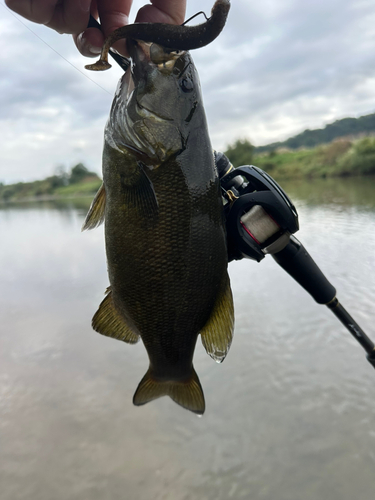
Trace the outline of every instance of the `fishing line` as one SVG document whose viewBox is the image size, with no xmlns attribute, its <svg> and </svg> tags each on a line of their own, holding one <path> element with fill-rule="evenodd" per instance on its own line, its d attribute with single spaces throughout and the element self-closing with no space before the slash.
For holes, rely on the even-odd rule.
<svg viewBox="0 0 375 500">
<path fill-rule="evenodd" d="M 15 14 L 5 7 L 5 5 L 1 3 L 0 5 L 10 14 L 16 19 L 26 28 L 32 33 L 41 41 L 58 55 L 65 61 L 82 75 L 104 91 L 105 92 L 110 95 L 112 95 L 111 93 L 104 88 L 99 84 L 93 80 L 85 73 L 78 68 L 67 59 L 55 49 L 51 46 L 36 33 L 28 26 L 18 17 Z"/>
<path fill-rule="evenodd" d="M 207 20 L 209 19 L 203 11 L 202 11 L 195 13 L 195 14 L 181 24 L 181 26 L 184 26 L 196 17 L 200 15 L 201 13 L 205 18 Z"/>
</svg>

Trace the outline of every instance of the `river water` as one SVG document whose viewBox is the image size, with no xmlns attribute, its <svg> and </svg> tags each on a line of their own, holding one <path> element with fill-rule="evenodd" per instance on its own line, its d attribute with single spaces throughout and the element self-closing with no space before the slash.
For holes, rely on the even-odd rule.
<svg viewBox="0 0 375 500">
<path fill-rule="evenodd" d="M 220 366 L 208 357 L 198 339 L 194 363 L 206 395 L 206 413 L 201 419 L 164 398 L 139 408 L 132 405 L 132 394 L 149 365 L 142 342 L 132 347 L 93 332 L 89 324 L 108 284 L 102 228 L 81 234 L 80 229 L 88 202 L 60 202 L 0 207 L 0 297 L 0 500 L 191 500 L 265 499 L 271 500 L 370 500 L 374 494 L 375 460 L 375 373 L 361 348 L 326 307 L 317 305 L 269 256 L 260 264 L 249 260 L 229 264 L 236 311 L 235 339 L 226 360 Z M 338 297 L 371 338 L 375 341 L 375 178 L 281 183 L 296 204 L 300 217 L 299 238 L 338 291 Z"/>
</svg>

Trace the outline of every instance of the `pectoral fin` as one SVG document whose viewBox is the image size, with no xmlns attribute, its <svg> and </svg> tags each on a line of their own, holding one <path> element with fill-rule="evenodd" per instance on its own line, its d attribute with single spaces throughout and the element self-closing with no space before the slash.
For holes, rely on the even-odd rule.
<svg viewBox="0 0 375 500">
<path fill-rule="evenodd" d="M 131 204 L 137 208 L 141 216 L 148 217 L 155 215 L 158 211 L 158 203 L 155 191 L 152 183 L 148 177 L 141 162 L 138 162 L 139 169 L 136 175 L 129 180 L 124 176 L 121 178 L 123 190 L 124 202 L 127 204 Z"/>
<path fill-rule="evenodd" d="M 108 287 L 106 291 L 107 294 L 105 298 L 101 303 L 98 310 L 95 314 L 92 320 L 92 326 L 94 330 L 104 335 L 121 340 L 127 343 L 133 344 L 137 343 L 139 339 L 139 335 L 133 332 L 128 326 L 123 318 L 116 309 L 113 302 L 112 291 Z"/>
<path fill-rule="evenodd" d="M 220 363 L 224 360 L 230 347 L 233 338 L 234 320 L 234 311 L 232 294 L 230 286 L 229 276 L 227 282 L 223 289 L 222 293 L 218 296 L 210 317 L 201 332 L 201 337 L 203 345 L 210 356 L 216 361 Z"/>
<path fill-rule="evenodd" d="M 92 229 L 97 227 L 104 222 L 105 210 L 106 194 L 104 184 L 102 184 L 95 196 L 92 202 L 83 225 L 82 227 L 82 231 Z"/>
<path fill-rule="evenodd" d="M 191 376 L 187 380 L 183 381 L 168 380 L 164 381 L 154 379 L 149 369 L 139 384 L 133 398 L 133 404 L 139 406 L 166 395 L 170 397 L 175 402 L 184 408 L 189 410 L 199 415 L 203 414 L 205 410 L 205 402 L 202 388 L 194 368 L 192 368 Z"/>
</svg>

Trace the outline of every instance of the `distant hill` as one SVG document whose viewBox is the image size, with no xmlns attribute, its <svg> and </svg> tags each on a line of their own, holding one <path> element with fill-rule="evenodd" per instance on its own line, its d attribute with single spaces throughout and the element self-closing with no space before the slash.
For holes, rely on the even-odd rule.
<svg viewBox="0 0 375 500">
<path fill-rule="evenodd" d="M 255 148 L 255 153 L 267 152 L 281 148 L 297 149 L 302 147 L 307 148 L 312 148 L 321 144 L 327 144 L 337 138 L 355 136 L 362 134 L 368 135 L 375 132 L 375 113 L 356 118 L 345 118 L 334 122 L 321 129 L 312 130 L 308 129 L 301 133 L 282 142 L 278 142 Z"/>
</svg>

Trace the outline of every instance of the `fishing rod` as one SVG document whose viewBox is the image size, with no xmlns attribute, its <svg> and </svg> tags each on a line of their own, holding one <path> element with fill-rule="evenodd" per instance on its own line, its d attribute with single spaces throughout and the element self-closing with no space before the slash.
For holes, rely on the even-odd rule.
<svg viewBox="0 0 375 500">
<path fill-rule="evenodd" d="M 367 353 L 367 360 L 375 369 L 375 345 L 358 324 L 346 310 L 336 297 L 336 290 L 324 275 L 300 241 L 292 234 L 299 230 L 298 215 L 295 207 L 287 195 L 271 176 L 256 166 L 244 166 L 234 169 L 229 160 L 224 154 L 215 152 L 215 159 L 221 181 L 227 232 L 229 261 L 249 258 L 259 262 L 268 254 L 315 299 L 316 303 L 326 305 L 336 316 Z"/>
</svg>

